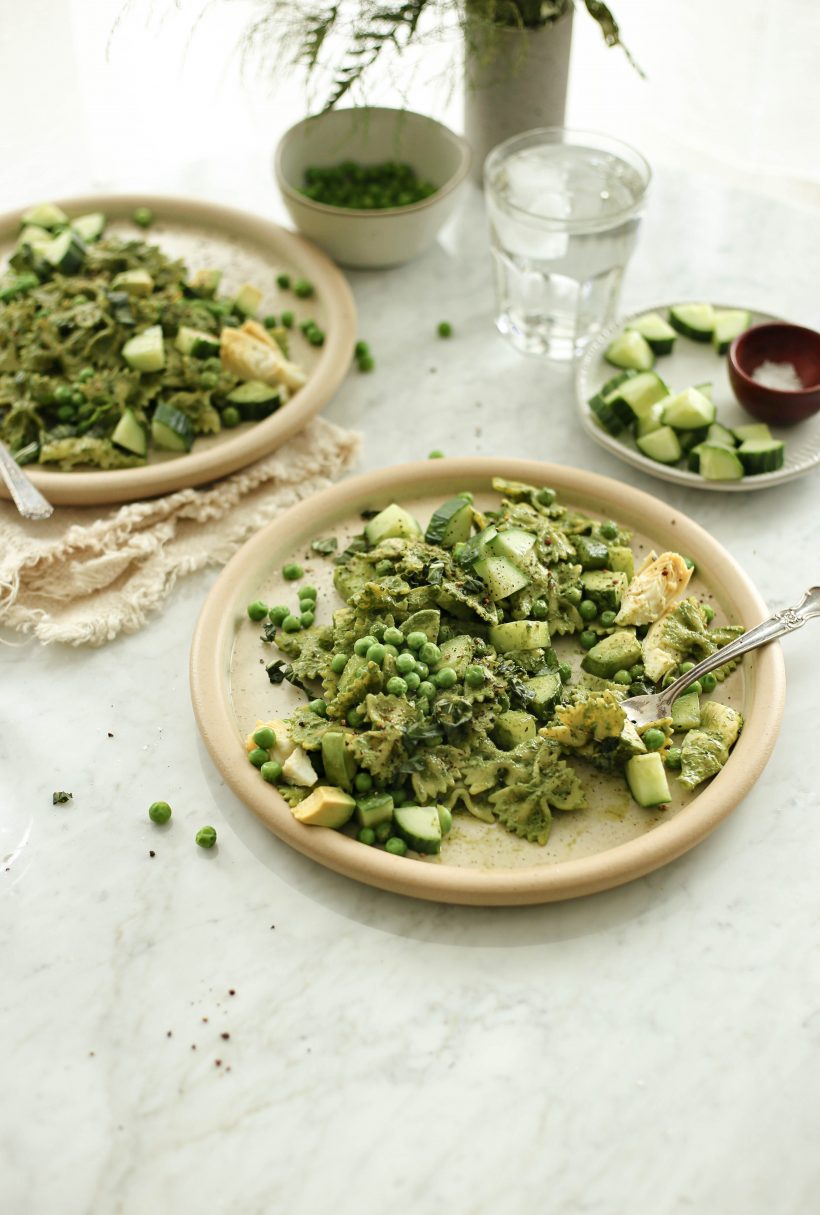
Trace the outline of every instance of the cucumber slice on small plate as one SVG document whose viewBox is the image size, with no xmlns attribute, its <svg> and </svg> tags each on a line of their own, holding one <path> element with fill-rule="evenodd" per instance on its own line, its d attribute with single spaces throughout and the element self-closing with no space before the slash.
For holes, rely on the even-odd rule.
<svg viewBox="0 0 820 1215">
<path fill-rule="evenodd" d="M 771 314 L 704 296 L 699 300 L 673 299 L 645 306 L 621 317 L 595 335 L 576 366 L 576 398 L 580 419 L 589 436 L 622 460 L 656 478 L 711 492 L 748 492 L 783 483 L 806 473 L 820 464 L 820 414 L 790 429 L 767 431 L 738 404 L 729 384 L 726 355 L 718 352 L 711 336 L 717 327 L 724 342 L 730 327 L 782 319 Z M 667 323 L 673 308 L 678 321 L 701 323 L 706 340 L 696 340 L 670 325 L 676 335 L 671 351 L 659 355 L 651 371 L 616 371 L 604 354 L 626 331 L 639 332 L 648 342 L 657 330 L 655 316 Z M 705 428 L 711 411 L 700 402 L 700 409 L 672 411 L 682 455 L 677 462 L 665 463 L 641 450 L 636 440 L 649 438 L 670 421 L 662 412 L 672 399 L 691 388 L 714 403 L 715 417 Z M 744 475 L 736 479 L 709 480 L 700 475 L 698 447 L 703 443 L 737 450 L 748 439 L 764 443 L 764 448 L 746 448 L 744 460 L 736 456 Z M 661 380 L 668 393 L 659 410 L 651 392 L 643 393 L 644 385 Z M 718 455 L 718 472 L 737 471 L 737 464 Z M 701 306 L 706 302 L 712 309 L 711 317 Z M 628 398 L 633 397 L 638 407 L 629 407 Z M 707 456 L 707 468 L 714 461 Z"/>
</svg>

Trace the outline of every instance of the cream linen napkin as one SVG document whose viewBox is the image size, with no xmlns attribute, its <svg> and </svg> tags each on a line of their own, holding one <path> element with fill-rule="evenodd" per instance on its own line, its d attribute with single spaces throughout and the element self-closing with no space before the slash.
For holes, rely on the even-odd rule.
<svg viewBox="0 0 820 1215">
<path fill-rule="evenodd" d="M 166 600 L 178 578 L 210 566 L 224 564 L 251 534 L 292 504 L 324 488 L 351 468 L 359 454 L 360 438 L 318 417 L 274 454 L 217 483 L 115 508 L 57 508 L 50 521 L 25 523 L 10 503 L 0 502 L 0 628 L 34 635 L 39 641 L 99 646 L 121 634 L 137 631 Z"/>
</svg>

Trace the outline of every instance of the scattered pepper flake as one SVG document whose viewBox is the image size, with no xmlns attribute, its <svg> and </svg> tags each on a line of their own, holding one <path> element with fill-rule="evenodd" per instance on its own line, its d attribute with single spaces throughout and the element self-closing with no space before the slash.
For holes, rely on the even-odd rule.
<svg viewBox="0 0 820 1215">
<path fill-rule="evenodd" d="M 230 1037 L 230 1033 L 228 1032 L 222 1032 L 220 1036 L 224 1040 L 228 1040 Z"/>
</svg>

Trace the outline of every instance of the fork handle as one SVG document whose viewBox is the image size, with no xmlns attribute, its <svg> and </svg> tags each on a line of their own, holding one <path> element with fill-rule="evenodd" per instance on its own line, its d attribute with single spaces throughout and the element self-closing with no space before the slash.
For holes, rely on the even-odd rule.
<svg viewBox="0 0 820 1215">
<path fill-rule="evenodd" d="M 681 676 L 662 693 L 663 700 L 671 704 L 684 689 L 700 677 L 716 669 L 731 660 L 772 641 L 803 626 L 811 618 L 820 615 L 820 586 L 808 588 L 799 604 L 794 607 L 779 609 L 761 624 L 750 629 L 716 652 L 697 663 L 693 669 Z"/>
<path fill-rule="evenodd" d="M 0 474 L 5 482 L 20 513 L 23 517 L 34 520 L 49 518 L 53 513 L 53 507 L 36 488 L 1 442 L 0 445 Z"/>
</svg>

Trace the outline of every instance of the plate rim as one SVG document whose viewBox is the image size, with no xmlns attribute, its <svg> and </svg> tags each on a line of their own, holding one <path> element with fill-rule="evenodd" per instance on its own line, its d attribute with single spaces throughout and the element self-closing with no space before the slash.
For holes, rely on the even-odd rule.
<svg viewBox="0 0 820 1215">
<path fill-rule="evenodd" d="M 820 463 L 820 446 L 813 462 L 806 467 L 783 469 L 734 482 L 706 481 L 690 470 L 663 465 L 630 448 L 616 436 L 609 435 L 597 422 L 587 403 L 589 395 L 593 390 L 589 382 L 589 374 L 593 362 L 601 353 L 604 346 L 623 329 L 627 322 L 648 312 L 668 310 L 672 306 L 703 302 L 677 299 L 648 305 L 620 315 L 596 334 L 579 359 L 575 371 L 574 382 L 577 412 L 585 432 L 595 441 L 620 459 L 658 479 L 690 488 L 718 492 L 750 492 L 782 485 L 809 473 Z M 790 323 L 783 317 L 755 307 L 717 302 L 713 306 L 719 309 L 741 309 L 749 311 L 757 318 L 753 323 L 778 322 Z"/>
<path fill-rule="evenodd" d="M 331 870 L 391 892 L 439 902 L 488 906 L 546 903 L 601 891 L 626 883 L 672 861 L 704 839 L 741 802 L 765 767 L 779 732 L 785 700 L 785 665 L 777 643 L 754 652 L 747 674 L 752 702 L 770 706 L 747 721 L 726 767 L 683 811 L 636 839 L 585 858 L 523 868 L 484 869 L 414 863 L 361 845 L 336 831 L 299 825 L 283 798 L 251 771 L 230 705 L 229 669 L 233 635 L 246 613 L 237 598 L 244 581 L 279 563 L 275 538 L 329 526 L 331 515 L 339 522 L 381 495 L 400 501 L 420 494 L 488 486 L 492 475 L 553 485 L 560 492 L 589 503 L 590 509 L 626 509 L 626 515 L 648 521 L 650 536 L 663 515 L 686 549 L 711 570 L 720 569 L 720 588 L 747 629 L 765 618 L 768 610 L 752 582 L 722 545 L 686 515 L 652 495 L 607 477 L 572 467 L 516 458 L 467 457 L 396 465 L 348 479 L 290 508 L 245 543 L 223 570 L 203 604 L 193 636 L 188 671 L 193 709 L 201 736 L 217 768 L 233 792 L 279 839 Z"/>
<path fill-rule="evenodd" d="M 68 213 L 100 210 L 113 219 L 125 218 L 138 206 L 149 206 L 160 220 L 167 219 L 182 226 L 212 226 L 236 238 L 249 237 L 270 247 L 286 245 L 289 255 L 318 287 L 328 310 L 326 341 L 308 381 L 287 406 L 243 433 L 236 433 L 217 446 L 157 464 L 128 469 L 79 472 L 43 471 L 30 467 L 26 470 L 32 482 L 55 505 L 100 505 L 136 501 L 210 482 L 239 470 L 274 452 L 293 434 L 303 429 L 332 398 L 347 374 L 357 331 L 357 314 L 352 291 L 344 275 L 325 253 L 294 231 L 254 213 L 206 200 L 191 199 L 176 195 L 115 193 L 76 196 L 55 200 Z M 18 227 L 23 206 L 0 215 L 0 241 L 5 241 Z M 0 480 L 0 499 L 9 497 L 8 490 Z"/>
</svg>

